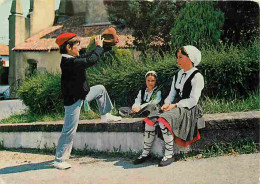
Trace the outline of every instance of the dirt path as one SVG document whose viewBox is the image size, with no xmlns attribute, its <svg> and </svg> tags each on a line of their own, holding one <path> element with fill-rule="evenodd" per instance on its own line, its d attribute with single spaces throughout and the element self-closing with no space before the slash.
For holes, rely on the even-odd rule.
<svg viewBox="0 0 260 184">
<path fill-rule="evenodd" d="M 150 162 L 137 166 L 132 165 L 130 159 L 116 158 L 102 158 L 80 157 L 75 157 L 71 159 L 72 168 L 64 171 L 54 169 L 52 165 L 53 155 L 49 155 L 25 153 L 5 151 L 0 151 L 0 184 L 66 184 L 140 184 L 138 183 L 147 184 L 216 184 L 259 184 L 260 168 L 260 153 L 244 155 L 235 155 L 203 159 L 199 159 L 184 161 L 179 161 L 169 166 L 162 168 L 158 168 L 155 162 Z"/>
</svg>

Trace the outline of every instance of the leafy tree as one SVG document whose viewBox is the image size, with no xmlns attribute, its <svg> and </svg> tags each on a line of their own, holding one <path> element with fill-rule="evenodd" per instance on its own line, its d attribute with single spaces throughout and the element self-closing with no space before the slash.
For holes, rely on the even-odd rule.
<svg viewBox="0 0 260 184">
<path fill-rule="evenodd" d="M 254 39 L 255 37 L 259 37 L 259 4 L 255 2 L 249 1 L 221 1 L 216 4 L 225 15 L 225 21 L 222 32 L 222 40 L 227 43 L 239 43 L 244 41 L 248 41 Z"/>
<path fill-rule="evenodd" d="M 129 28 L 132 32 L 132 34 L 135 38 L 134 44 L 138 49 L 143 51 L 150 47 L 155 47 L 165 49 L 169 48 L 168 45 L 171 39 L 171 37 L 169 33 L 174 24 L 175 18 L 180 6 L 184 3 L 182 2 L 177 3 L 172 0 L 167 1 L 163 0 L 155 0 L 151 2 L 142 0 L 136 1 L 123 1 L 109 0 L 111 1 L 105 1 L 109 15 L 109 20 L 119 28 Z M 158 45 L 154 44 L 157 43 Z"/>
<path fill-rule="evenodd" d="M 185 6 L 181 9 L 173 27 L 171 30 L 172 39 L 172 43 L 173 47 L 177 48 L 181 46 L 190 44 L 196 46 L 200 48 L 204 45 L 215 45 L 219 43 L 221 35 L 221 29 L 224 23 L 224 14 L 220 11 L 214 9 L 215 2 L 187 2 Z"/>
</svg>

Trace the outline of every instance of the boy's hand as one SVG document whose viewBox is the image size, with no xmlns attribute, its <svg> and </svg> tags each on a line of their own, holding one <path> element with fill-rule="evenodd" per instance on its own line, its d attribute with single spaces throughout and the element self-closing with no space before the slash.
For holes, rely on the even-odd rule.
<svg viewBox="0 0 260 184">
<path fill-rule="evenodd" d="M 95 45 L 98 46 L 103 47 L 103 44 L 104 38 L 101 38 L 101 35 L 99 35 L 95 37 Z"/>
</svg>

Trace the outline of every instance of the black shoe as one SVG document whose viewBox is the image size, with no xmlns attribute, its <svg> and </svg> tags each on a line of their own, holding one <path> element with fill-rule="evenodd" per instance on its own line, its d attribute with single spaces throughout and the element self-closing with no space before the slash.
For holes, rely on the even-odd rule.
<svg viewBox="0 0 260 184">
<path fill-rule="evenodd" d="M 150 155 L 144 157 L 142 156 L 138 157 L 137 159 L 133 161 L 134 166 L 135 165 L 143 163 L 148 159 L 150 158 Z"/>
<path fill-rule="evenodd" d="M 171 163 L 176 161 L 175 157 L 174 156 L 171 158 L 167 158 L 166 161 L 163 157 L 163 160 L 160 161 L 158 165 L 158 167 L 162 167 L 170 165 Z"/>
</svg>

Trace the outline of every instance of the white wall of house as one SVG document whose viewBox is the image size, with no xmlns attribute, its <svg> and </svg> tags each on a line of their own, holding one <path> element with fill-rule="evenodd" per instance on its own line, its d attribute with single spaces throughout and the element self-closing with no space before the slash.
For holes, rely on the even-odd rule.
<svg viewBox="0 0 260 184">
<path fill-rule="evenodd" d="M 53 73 L 60 73 L 60 69 L 61 53 L 60 55 L 59 51 L 49 51 L 51 52 L 45 51 L 37 52 L 33 51 L 27 52 L 29 51 L 24 51 L 22 52 L 16 52 L 16 60 L 20 67 L 17 68 L 19 68 L 18 72 L 21 77 L 21 79 L 24 79 L 28 71 L 29 67 L 28 59 L 32 59 L 36 61 L 37 61 L 37 71 L 47 71 Z"/>
</svg>

